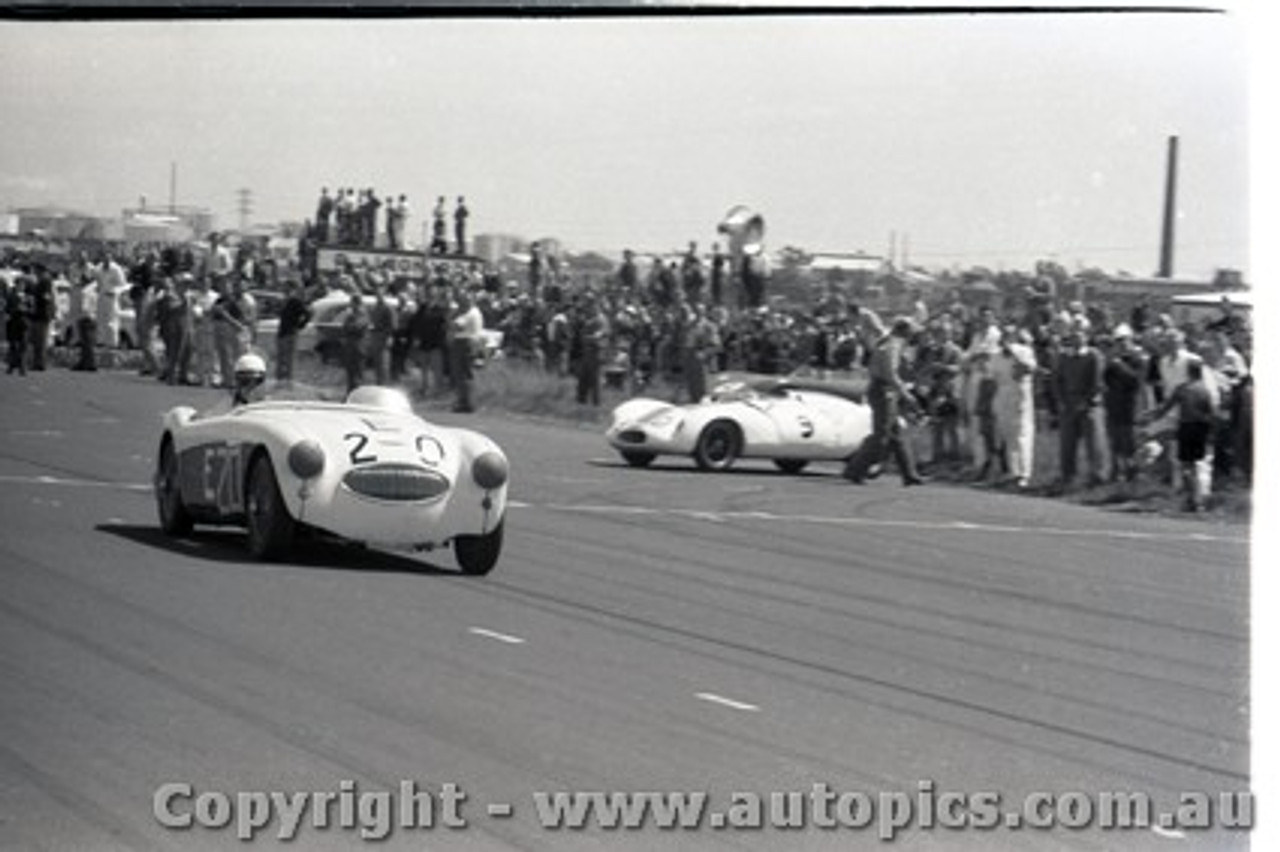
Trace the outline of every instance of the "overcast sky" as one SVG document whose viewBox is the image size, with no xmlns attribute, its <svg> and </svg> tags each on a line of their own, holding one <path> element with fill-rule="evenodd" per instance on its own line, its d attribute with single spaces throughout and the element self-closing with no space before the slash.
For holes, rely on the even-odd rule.
<svg viewBox="0 0 1280 852">
<path fill-rule="evenodd" d="M 435 195 L 467 195 L 472 231 L 555 237 L 575 249 L 664 251 L 715 239 L 715 225 L 730 207 L 742 202 L 764 213 L 768 247 L 887 252 L 892 232 L 914 263 L 1028 269 L 1038 257 L 1151 275 L 1158 262 L 1167 137 L 1180 137 L 1176 273 L 1200 278 L 1218 267 L 1248 268 L 1248 99 L 1243 27 L 1235 14 L 1129 14 L 934 15 L 901 17 L 832 15 L 625 18 L 0 24 L 0 207 L 50 203 L 110 215 L 146 196 L 155 205 L 169 201 L 171 163 L 178 163 L 177 201 L 213 208 L 222 227 L 237 226 L 236 189 L 252 189 L 255 223 L 311 217 L 320 186 L 375 186 L 380 196 L 406 193 L 415 210 L 409 233 L 416 235 Z"/>
</svg>

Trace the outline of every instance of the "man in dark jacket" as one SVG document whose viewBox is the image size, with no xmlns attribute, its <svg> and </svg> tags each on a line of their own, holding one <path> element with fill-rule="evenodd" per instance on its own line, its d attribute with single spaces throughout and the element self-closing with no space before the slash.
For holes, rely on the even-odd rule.
<svg viewBox="0 0 1280 852">
<path fill-rule="evenodd" d="M 1079 444 L 1083 439 L 1088 465 L 1088 485 L 1101 483 L 1101 440 L 1098 416 L 1103 394 L 1103 359 L 1099 352 L 1087 343 L 1086 335 L 1088 326 L 1083 320 L 1073 320 L 1063 337 L 1063 347 L 1058 360 L 1055 381 L 1060 407 L 1060 441 L 1061 487 L 1065 489 L 1072 485 L 1076 475 Z"/>
<path fill-rule="evenodd" d="M 1142 385 L 1147 372 L 1146 358 L 1142 350 L 1134 345 L 1132 332 L 1128 326 L 1122 325 L 1116 328 L 1105 346 L 1106 362 L 1103 371 L 1106 428 L 1111 459 L 1110 479 L 1114 482 L 1121 478 L 1132 479 L 1136 472 L 1135 451 L 1135 424 Z"/>
<path fill-rule="evenodd" d="M 286 298 L 281 308 L 277 333 L 276 377 L 279 382 L 291 382 L 293 376 L 298 332 L 308 324 L 312 317 L 312 310 L 303 297 L 299 283 L 291 278 L 285 285 Z"/>
</svg>

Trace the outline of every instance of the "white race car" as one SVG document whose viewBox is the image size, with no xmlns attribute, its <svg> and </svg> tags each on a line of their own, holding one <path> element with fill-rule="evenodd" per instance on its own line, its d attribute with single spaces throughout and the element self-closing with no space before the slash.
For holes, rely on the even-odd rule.
<svg viewBox="0 0 1280 852">
<path fill-rule="evenodd" d="M 646 467 L 659 455 L 690 455 L 702 470 L 726 470 L 739 458 L 771 458 L 779 469 L 792 473 L 801 471 L 810 461 L 846 459 L 859 448 L 872 431 L 871 410 L 859 393 L 837 384 L 768 376 L 724 376 L 703 400 L 695 404 L 677 405 L 651 398 L 636 398 L 623 403 L 615 409 L 605 437 L 630 466 Z"/>
<path fill-rule="evenodd" d="M 162 529 L 173 536 L 187 534 L 195 523 L 247 526 L 249 551 L 257 558 L 276 559 L 285 556 L 299 527 L 312 528 L 358 542 L 422 549 L 451 545 L 463 573 L 482 575 L 493 569 L 501 552 L 509 473 L 508 459 L 493 441 L 473 431 L 430 424 L 414 414 L 403 392 L 369 385 L 352 391 L 346 402 L 272 401 L 241 405 L 223 414 L 202 416 L 190 407 L 177 407 L 165 414 L 154 484 Z"/>
</svg>

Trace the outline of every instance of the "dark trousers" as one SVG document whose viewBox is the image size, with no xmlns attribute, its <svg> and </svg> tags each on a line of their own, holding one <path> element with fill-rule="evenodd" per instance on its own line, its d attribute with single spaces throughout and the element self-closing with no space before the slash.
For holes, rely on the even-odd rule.
<svg viewBox="0 0 1280 852">
<path fill-rule="evenodd" d="M 277 335 L 276 358 L 276 378 L 280 381 L 291 381 L 293 377 L 294 365 L 297 342 L 297 338 L 295 334 Z"/>
<path fill-rule="evenodd" d="M 26 361 L 27 329 L 25 324 L 19 325 L 10 321 L 6 333 L 8 345 L 7 360 L 7 373 L 19 372 L 22 376 L 26 374 Z"/>
<path fill-rule="evenodd" d="M 873 380 L 868 391 L 868 401 L 872 408 L 873 432 L 864 445 L 846 463 L 845 477 L 856 480 L 864 479 L 871 467 L 890 455 L 894 457 L 904 482 L 918 479 L 916 465 L 908 442 L 902 433 L 901 420 L 901 401 L 897 392 L 884 382 Z"/>
<path fill-rule="evenodd" d="M 601 364 L 599 352 L 588 349 L 582 356 L 577 365 L 577 403 L 582 404 L 600 405 L 601 390 Z"/>
<path fill-rule="evenodd" d="M 32 368 L 39 371 L 46 370 L 46 358 L 49 341 L 49 320 L 33 320 L 28 329 L 28 340 L 32 354 Z"/>
<path fill-rule="evenodd" d="M 86 316 L 79 319 L 77 329 L 77 338 L 79 353 L 77 362 L 74 369 L 92 371 L 96 370 L 97 323 L 95 319 Z"/>
<path fill-rule="evenodd" d="M 472 395 L 473 373 L 473 355 L 472 340 L 465 338 L 456 338 L 450 342 L 450 358 L 451 376 L 456 394 L 455 411 L 468 412 L 473 411 Z"/>
<path fill-rule="evenodd" d="M 1082 439 L 1085 446 L 1089 482 L 1093 483 L 1101 480 L 1101 437 L 1099 433 L 1098 411 L 1096 407 L 1073 405 L 1068 402 L 1063 405 L 1060 417 L 1060 455 L 1062 481 L 1067 485 L 1076 478 L 1078 449 Z"/>
<path fill-rule="evenodd" d="M 1107 440 L 1111 459 L 1111 479 L 1131 478 L 1136 471 L 1134 456 L 1136 449 L 1135 423 L 1132 417 L 1108 415 L 1106 425 Z"/>
</svg>

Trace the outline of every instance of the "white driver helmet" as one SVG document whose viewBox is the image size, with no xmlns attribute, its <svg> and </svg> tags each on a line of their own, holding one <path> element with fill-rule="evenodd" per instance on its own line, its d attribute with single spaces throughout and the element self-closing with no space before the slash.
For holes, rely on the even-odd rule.
<svg viewBox="0 0 1280 852">
<path fill-rule="evenodd" d="M 244 402 L 256 399 L 260 396 L 262 387 L 265 382 L 267 373 L 265 360 L 259 355 L 254 353 L 248 353 L 239 357 L 234 365 L 235 393 L 238 400 Z"/>
</svg>

